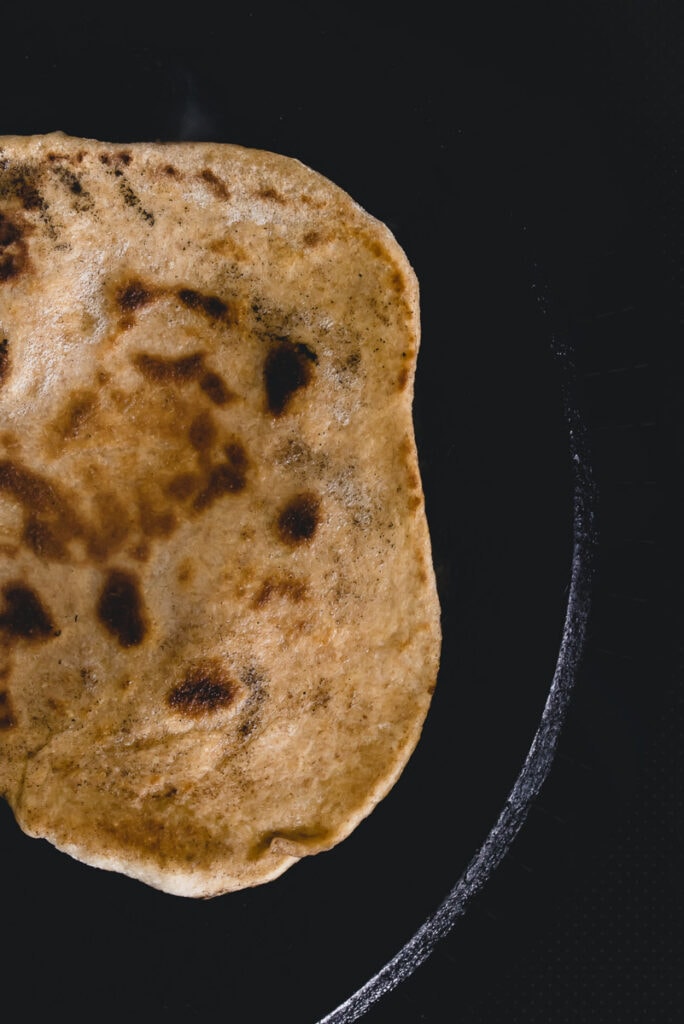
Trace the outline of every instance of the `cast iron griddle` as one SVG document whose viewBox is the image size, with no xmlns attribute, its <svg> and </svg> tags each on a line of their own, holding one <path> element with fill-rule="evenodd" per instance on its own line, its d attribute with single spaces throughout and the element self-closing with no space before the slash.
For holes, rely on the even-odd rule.
<svg viewBox="0 0 684 1024">
<path fill-rule="evenodd" d="M 45 844 L 21 838 L 8 815 L 3 832 L 14 846 L 12 873 L 23 897 L 11 900 L 10 930 L 22 931 L 34 905 L 56 923 L 94 994 L 108 982 L 114 940 L 127 960 L 127 975 L 146 1011 L 170 1010 L 180 1001 L 206 1013 L 214 1004 L 219 974 L 230 983 L 232 1005 L 264 1021 L 295 1001 L 302 1021 L 358 1019 L 386 988 L 398 985 L 446 933 L 506 852 L 548 770 L 579 656 L 586 618 L 590 501 L 568 342 L 554 327 L 541 281 L 528 252 L 523 226 L 510 223 L 505 234 L 497 227 L 497 254 L 476 252 L 474 235 L 468 251 L 477 268 L 462 285 L 472 301 L 475 287 L 499 297 L 489 314 L 477 308 L 478 329 L 486 339 L 456 344 L 445 335 L 443 298 L 434 292 L 434 257 L 418 232 L 404 241 L 423 283 L 424 336 L 415 413 L 443 612 L 444 650 L 435 704 L 418 751 L 394 792 L 350 840 L 328 855 L 304 861 L 275 884 L 198 905 L 156 893 L 133 881 L 77 865 Z M 47 961 L 48 932 L 39 931 L 37 954 Z M 49 959 L 61 977 L 61 941 Z M 272 984 L 258 983 L 266 969 Z M 176 960 L 184 970 L 167 969 Z"/>
</svg>

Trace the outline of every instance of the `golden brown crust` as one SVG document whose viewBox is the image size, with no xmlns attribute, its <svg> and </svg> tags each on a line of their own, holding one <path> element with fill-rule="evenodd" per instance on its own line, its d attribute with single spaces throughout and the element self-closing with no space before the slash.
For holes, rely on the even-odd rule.
<svg viewBox="0 0 684 1024">
<path fill-rule="evenodd" d="M 437 675 L 440 635 L 437 599 L 411 415 L 419 326 L 417 281 L 392 233 L 325 178 L 289 157 L 222 144 L 189 143 L 113 145 L 56 134 L 0 138 L 0 784 L 22 828 L 86 862 L 131 875 L 170 893 L 211 896 L 273 879 L 302 856 L 330 848 L 350 832 L 394 784 L 418 740 Z"/>
</svg>

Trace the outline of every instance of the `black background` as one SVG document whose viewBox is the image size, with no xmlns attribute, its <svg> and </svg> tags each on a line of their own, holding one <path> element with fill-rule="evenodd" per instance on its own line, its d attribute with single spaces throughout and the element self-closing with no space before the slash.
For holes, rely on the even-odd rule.
<svg viewBox="0 0 684 1024">
<path fill-rule="evenodd" d="M 424 965 L 364 1015 L 369 1024 L 412 1022 L 670 1022 L 684 1014 L 681 515 L 674 484 L 681 468 L 682 186 L 684 17 L 678 2 L 590 1 L 409 8 L 326 4 L 167 7 L 4 11 L 0 134 L 63 131 L 108 140 L 207 139 L 260 147 L 295 156 L 332 178 L 395 231 L 421 282 L 423 336 L 416 390 L 416 423 L 445 629 L 444 657 L 434 704 L 421 744 L 395 790 L 349 840 L 332 852 L 301 864 L 270 886 L 204 903 L 164 896 L 127 879 L 89 869 L 18 832 L 6 807 L 0 820 L 3 863 L 3 978 L 29 966 L 28 1008 L 86 1019 L 98 1012 L 164 1019 L 284 1020 L 316 1024 L 395 954 L 453 886 L 496 818 L 527 752 L 554 670 L 567 599 L 572 535 L 572 466 L 552 338 L 561 335 L 573 344 L 577 392 L 596 489 L 596 547 L 588 637 L 553 768 L 507 857 Z"/>
</svg>

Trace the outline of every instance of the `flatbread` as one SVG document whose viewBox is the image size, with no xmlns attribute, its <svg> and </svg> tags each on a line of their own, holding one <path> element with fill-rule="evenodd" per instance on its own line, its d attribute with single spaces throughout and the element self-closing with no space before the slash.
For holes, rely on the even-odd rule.
<svg viewBox="0 0 684 1024">
<path fill-rule="evenodd" d="M 293 158 L 224 144 L 188 143 L 116 145 L 55 134 L 0 138 L 0 786 L 22 829 L 89 865 L 120 872 L 172 894 L 207 898 L 274 879 L 301 858 L 333 847 L 353 830 L 394 785 L 419 739 L 436 681 L 440 649 L 440 615 L 412 419 L 413 385 L 419 341 L 419 286 L 394 235 L 330 181 Z"/>
</svg>

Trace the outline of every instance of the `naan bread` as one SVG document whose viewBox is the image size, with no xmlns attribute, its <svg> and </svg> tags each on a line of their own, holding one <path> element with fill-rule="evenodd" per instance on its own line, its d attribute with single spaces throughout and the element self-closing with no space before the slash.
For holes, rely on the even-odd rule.
<svg viewBox="0 0 684 1024">
<path fill-rule="evenodd" d="M 412 423 L 412 397 L 419 336 L 418 284 L 392 233 L 331 182 L 292 158 L 223 144 L 188 143 L 113 145 L 55 134 L 0 139 L 0 786 L 22 829 L 90 865 L 118 871 L 172 894 L 209 897 L 272 880 L 302 857 L 330 848 L 349 834 L 394 785 L 419 739 L 437 676 L 440 643 L 439 609 Z"/>
</svg>

